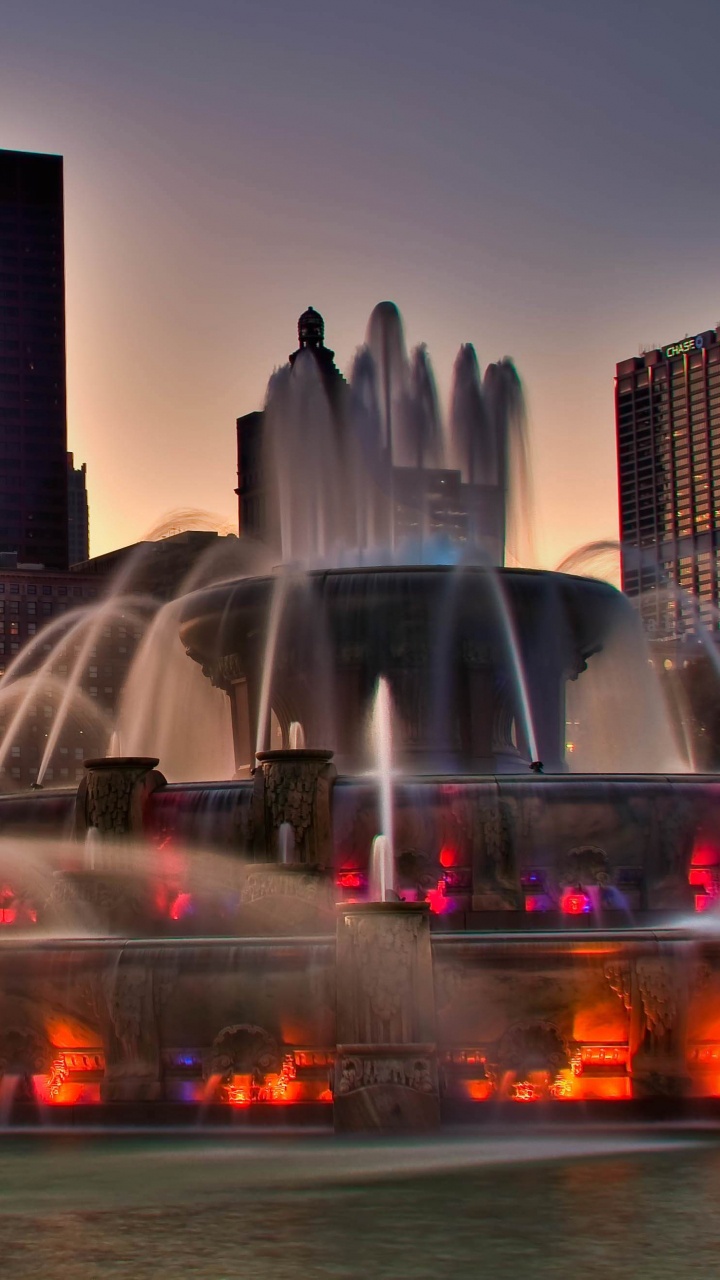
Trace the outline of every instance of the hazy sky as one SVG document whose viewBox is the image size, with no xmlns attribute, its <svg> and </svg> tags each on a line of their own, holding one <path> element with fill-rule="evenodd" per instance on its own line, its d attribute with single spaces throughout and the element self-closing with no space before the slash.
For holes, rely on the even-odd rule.
<svg viewBox="0 0 720 1280">
<path fill-rule="evenodd" d="M 614 363 L 646 346 L 700 331 L 719 322 L 718 0 L 602 0 L 386 0 L 291 2 L 287 0 L 113 0 L 4 0 L 0 41 L 0 147 L 60 152 L 65 156 L 69 444 L 88 465 L 93 553 L 136 540 L 170 508 L 195 506 L 236 518 L 234 417 L 261 405 L 267 377 L 295 346 L 295 318 L 310 302 L 321 311 L 341 369 L 348 366 L 374 303 L 391 297 L 404 313 L 408 342 L 427 341 L 443 392 L 460 342 L 474 341 L 482 364 L 510 353 L 525 380 L 530 410 L 540 563 L 552 564 L 578 543 L 617 534 L 613 391 Z"/>
</svg>

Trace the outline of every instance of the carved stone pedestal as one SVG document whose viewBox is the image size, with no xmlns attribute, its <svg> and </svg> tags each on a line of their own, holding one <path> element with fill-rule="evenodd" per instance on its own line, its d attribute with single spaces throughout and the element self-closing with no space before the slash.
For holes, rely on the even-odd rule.
<svg viewBox="0 0 720 1280">
<path fill-rule="evenodd" d="M 142 757 L 107 757 L 85 761 L 86 775 L 78 788 L 76 829 L 81 838 L 92 831 L 97 833 L 97 837 L 104 840 L 130 837 L 142 835 L 142 814 L 146 797 L 159 787 L 165 785 L 165 778 L 156 769 L 158 758 Z"/>
<path fill-rule="evenodd" d="M 338 909 L 337 944 L 337 1049 L 334 1098 L 335 1128 L 340 1131 L 427 1130 L 439 1126 L 439 1103 L 436 1054 L 435 1012 L 428 907 L 424 904 L 389 903 L 345 904 Z"/>
<path fill-rule="evenodd" d="M 331 787 L 336 771 L 331 763 L 332 751 L 309 749 L 277 750 L 257 753 L 258 767 L 255 773 L 254 822 L 256 854 L 270 861 L 278 861 L 280 857 L 280 830 L 284 827 L 292 839 L 292 862 L 322 870 L 332 868 L 332 834 L 330 800 Z"/>
</svg>

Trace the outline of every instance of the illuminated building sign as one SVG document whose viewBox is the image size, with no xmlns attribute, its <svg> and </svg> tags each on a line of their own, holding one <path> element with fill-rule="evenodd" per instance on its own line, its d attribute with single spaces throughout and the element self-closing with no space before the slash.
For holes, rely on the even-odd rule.
<svg viewBox="0 0 720 1280">
<path fill-rule="evenodd" d="M 689 337 L 679 342 L 670 345 L 662 349 L 663 356 L 668 359 L 694 351 L 703 349 L 706 344 L 706 338 L 703 333 L 693 337 Z"/>
</svg>

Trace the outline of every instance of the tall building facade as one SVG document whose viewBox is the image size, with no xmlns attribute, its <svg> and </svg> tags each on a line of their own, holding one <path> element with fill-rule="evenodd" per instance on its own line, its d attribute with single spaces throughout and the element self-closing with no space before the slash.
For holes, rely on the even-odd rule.
<svg viewBox="0 0 720 1280">
<path fill-rule="evenodd" d="M 85 462 L 78 469 L 74 465 L 74 455 L 68 452 L 67 459 L 68 506 L 68 557 L 70 566 L 89 560 L 89 513 L 86 478 L 87 468 Z"/>
<path fill-rule="evenodd" d="M 65 316 L 62 157 L 0 150 L 0 552 L 16 553 L 20 563 L 41 564 L 52 569 L 66 569 L 68 564 L 67 453 L 65 358 Z"/>
<path fill-rule="evenodd" d="M 619 490 L 622 586 L 629 596 L 638 598 L 646 629 L 660 638 L 677 638 L 702 626 L 717 631 L 720 569 L 720 326 L 620 362 L 616 368 L 615 391 Z"/>
</svg>

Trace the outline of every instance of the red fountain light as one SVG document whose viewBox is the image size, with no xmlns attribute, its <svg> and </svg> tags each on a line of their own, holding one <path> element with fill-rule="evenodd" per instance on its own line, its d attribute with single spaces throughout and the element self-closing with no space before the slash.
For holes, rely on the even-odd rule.
<svg viewBox="0 0 720 1280">
<path fill-rule="evenodd" d="M 4 886 L 0 891 L 0 924 L 5 925 L 12 924 L 16 921 L 17 915 L 16 896 L 13 890 L 9 886 Z"/>
<path fill-rule="evenodd" d="M 548 909 L 548 899 L 546 894 L 538 895 L 526 895 L 525 900 L 525 908 L 526 912 L 541 912 Z"/>
<path fill-rule="evenodd" d="M 455 910 L 456 906 L 455 899 L 447 896 L 447 886 L 445 880 L 441 878 L 434 889 L 429 889 L 426 893 L 426 900 L 433 914 L 446 914 Z"/>
<path fill-rule="evenodd" d="M 697 890 L 694 896 L 695 911 L 699 913 L 706 912 L 715 906 L 720 895 L 720 871 L 718 867 L 718 850 L 705 839 L 701 839 L 696 844 L 693 850 L 688 878 L 689 885 Z"/>
<path fill-rule="evenodd" d="M 346 889 L 360 889 L 365 887 L 366 879 L 362 872 L 355 870 L 339 871 L 336 882 L 339 888 Z"/>
<path fill-rule="evenodd" d="M 561 899 L 561 909 L 564 914 L 573 915 L 589 914 L 592 909 L 592 904 L 589 895 L 578 887 L 577 889 L 567 890 L 563 895 Z"/>
<path fill-rule="evenodd" d="M 192 894 L 185 892 L 180 892 L 172 901 L 169 908 L 169 915 L 172 920 L 179 921 L 192 912 L 193 905 Z"/>
</svg>

